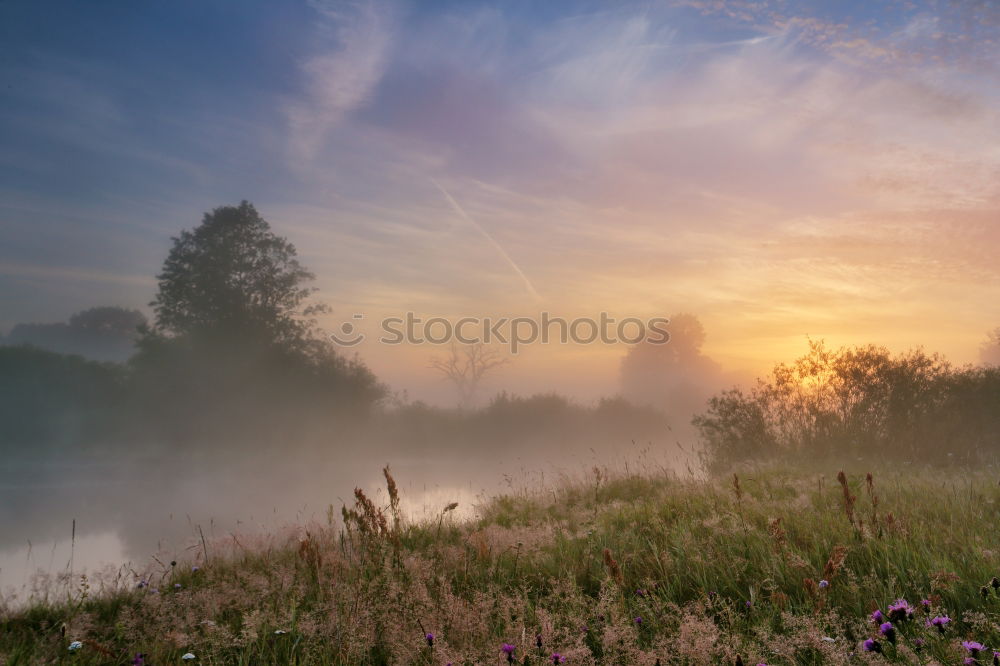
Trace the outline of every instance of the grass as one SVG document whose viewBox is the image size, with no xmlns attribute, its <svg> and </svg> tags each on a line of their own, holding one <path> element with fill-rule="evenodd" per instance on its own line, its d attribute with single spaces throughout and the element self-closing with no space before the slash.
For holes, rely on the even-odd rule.
<svg viewBox="0 0 1000 666">
<path fill-rule="evenodd" d="M 776 465 L 738 470 L 737 475 L 685 481 L 663 474 L 610 474 L 606 471 L 537 492 L 520 492 L 491 499 L 469 521 L 455 521 L 447 511 L 438 519 L 412 525 L 398 516 L 398 497 L 390 480 L 390 506 L 377 507 L 361 492 L 338 520 L 248 542 L 237 538 L 209 545 L 210 560 L 169 566 L 134 578 L 94 592 L 91 581 L 75 580 L 71 596 L 0 613 L 0 664 L 131 664 L 140 652 L 146 665 L 181 663 L 183 653 L 195 654 L 192 664 L 505 664 L 502 644 L 516 645 L 516 663 L 553 663 L 554 652 L 571 664 L 680 664 L 960 663 L 970 657 L 993 664 L 989 649 L 975 655 L 960 645 L 965 639 L 1000 648 L 1000 596 L 990 582 L 1000 571 L 1000 534 L 996 527 L 1000 497 L 995 470 L 876 469 L 870 479 L 855 471 L 838 483 L 836 466 L 826 475 Z M 916 607 L 912 618 L 895 622 L 895 643 L 880 634 L 868 615 L 903 597 Z M 943 631 L 924 625 L 935 615 L 951 618 Z M 862 641 L 877 638 L 881 652 L 864 652 Z M 83 645 L 72 653 L 67 646 L 76 639 Z"/>
</svg>

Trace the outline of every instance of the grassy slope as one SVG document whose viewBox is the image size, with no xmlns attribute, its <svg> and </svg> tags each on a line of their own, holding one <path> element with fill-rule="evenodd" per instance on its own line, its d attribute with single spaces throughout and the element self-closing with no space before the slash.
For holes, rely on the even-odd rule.
<svg viewBox="0 0 1000 666">
<path fill-rule="evenodd" d="M 862 474 L 849 475 L 850 493 L 856 497 L 853 525 L 845 513 L 843 491 L 835 477 L 771 467 L 740 472 L 738 492 L 731 477 L 684 482 L 662 476 L 621 476 L 568 483 L 555 490 L 498 497 L 481 508 L 479 519 L 466 523 L 442 522 L 395 527 L 391 508 L 379 516 L 359 501 L 350 531 L 315 526 L 292 537 L 274 536 L 264 542 L 215 544 L 212 559 L 194 573 L 188 564 L 157 573 L 149 587 L 83 595 L 63 603 L 43 603 L 0 618 L 0 663 L 129 663 L 137 652 L 147 653 L 145 664 L 181 663 L 181 654 L 192 651 L 200 664 L 506 663 L 500 644 L 516 644 L 518 658 L 537 664 L 557 651 L 571 664 L 731 663 L 740 653 L 745 663 L 846 663 L 856 651 L 855 662 L 894 660 L 916 663 L 961 663 L 965 638 L 1000 647 L 1000 599 L 992 590 L 984 597 L 980 588 L 1000 571 L 1000 532 L 997 528 L 1000 487 L 988 471 L 875 470 L 876 508 Z M 860 653 L 860 642 L 876 632 L 866 615 L 900 597 L 933 600 L 932 612 L 953 618 L 944 635 L 924 626 L 924 611 L 900 625 L 897 646 L 883 639 L 885 657 Z M 847 549 L 842 567 L 829 561 L 840 546 Z M 66 646 L 76 638 L 85 646 L 71 655 Z M 426 646 L 425 631 L 436 634 L 433 648 Z M 914 650 L 917 637 L 927 642 L 919 652 Z M 827 578 L 826 590 L 809 584 Z"/>
</svg>

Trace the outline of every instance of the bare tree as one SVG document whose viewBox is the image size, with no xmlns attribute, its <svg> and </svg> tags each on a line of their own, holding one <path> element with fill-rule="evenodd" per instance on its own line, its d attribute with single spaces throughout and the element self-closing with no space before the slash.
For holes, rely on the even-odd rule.
<svg viewBox="0 0 1000 666">
<path fill-rule="evenodd" d="M 502 356 L 498 350 L 487 346 L 480 342 L 475 344 L 459 345 L 453 342 L 447 355 L 442 357 L 432 357 L 430 367 L 436 371 L 446 380 L 452 383 L 458 393 L 460 407 L 467 408 L 473 405 L 483 378 L 490 371 L 509 363 L 510 359 Z"/>
</svg>

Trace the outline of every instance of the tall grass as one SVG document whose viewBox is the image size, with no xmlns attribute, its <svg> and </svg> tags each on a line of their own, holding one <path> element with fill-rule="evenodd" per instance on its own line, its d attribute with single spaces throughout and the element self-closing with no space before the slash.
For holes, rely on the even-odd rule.
<svg viewBox="0 0 1000 666">
<path fill-rule="evenodd" d="M 489 500 L 470 521 L 454 521 L 451 510 L 417 524 L 400 517 L 398 493 L 387 471 L 390 505 L 381 508 L 359 490 L 339 520 L 249 542 L 239 537 L 211 545 L 213 561 L 176 564 L 102 595 L 80 588 L 74 598 L 6 611 L 0 621 L 0 663 L 129 664 L 141 653 L 145 664 L 179 663 L 188 651 L 202 664 L 508 664 L 502 645 L 514 645 L 516 663 L 551 663 L 555 653 L 571 664 L 741 663 L 958 663 L 971 656 L 962 639 L 1000 647 L 1000 598 L 990 581 L 1000 572 L 996 470 L 886 469 L 820 473 L 769 465 L 743 468 L 731 476 L 681 480 L 664 474 L 611 473 L 605 470 L 543 490 L 514 493 Z M 892 643 L 868 617 L 901 597 L 917 608 L 912 618 L 897 621 Z M 924 623 L 937 615 L 951 618 L 943 632 Z M 864 652 L 862 641 L 876 638 L 880 652 Z M 980 663 L 990 663 L 992 652 L 981 652 Z M 82 641 L 80 650 L 68 651 L 72 640 Z"/>
</svg>

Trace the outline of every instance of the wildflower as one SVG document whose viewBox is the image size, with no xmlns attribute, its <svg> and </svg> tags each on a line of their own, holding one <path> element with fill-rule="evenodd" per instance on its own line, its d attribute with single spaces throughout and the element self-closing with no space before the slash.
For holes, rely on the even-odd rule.
<svg viewBox="0 0 1000 666">
<path fill-rule="evenodd" d="M 1000 652 L 994 650 L 993 655 L 993 660 L 992 662 L 994 666 L 1000 666 Z"/>
<path fill-rule="evenodd" d="M 818 584 L 819 588 L 824 589 L 828 588 L 830 584 L 828 580 L 824 579 L 820 580 Z"/>
<path fill-rule="evenodd" d="M 175 583 L 174 585 L 174 589 L 178 590 L 182 588 L 182 585 L 179 583 Z"/>
<path fill-rule="evenodd" d="M 561 654 L 557 653 L 553 653 L 550 658 L 550 659 L 553 664 L 558 664 L 563 663 L 567 660 Z"/>
<path fill-rule="evenodd" d="M 924 599 L 920 602 L 925 611 L 929 610 L 931 606 L 931 602 L 930 599 Z"/>
<path fill-rule="evenodd" d="M 589 632 L 589 628 L 587 625 L 583 625 L 581 628 L 581 632 L 585 634 Z"/>
<path fill-rule="evenodd" d="M 506 655 L 508 663 L 514 663 L 514 654 L 516 650 L 516 646 L 511 644 L 504 643 L 501 648 L 501 651 Z"/>
<path fill-rule="evenodd" d="M 940 633 L 944 633 L 946 625 L 951 621 L 950 617 L 946 616 L 936 616 L 927 622 L 927 626 L 932 626 L 937 627 Z"/>
<path fill-rule="evenodd" d="M 638 616 L 634 618 L 634 622 L 635 622 L 637 626 L 641 626 L 643 622 L 642 616 Z"/>
<path fill-rule="evenodd" d="M 745 603 L 745 607 L 749 610 L 752 606 L 752 602 L 749 600 L 748 599 Z"/>
<path fill-rule="evenodd" d="M 145 659 L 144 659 L 146 655 L 142 653 L 137 653 L 131 663 L 132 666 L 145 666 Z"/>
<path fill-rule="evenodd" d="M 896 635 L 894 626 L 890 622 L 886 622 L 881 624 L 879 628 L 880 633 L 891 643 L 895 644 L 896 639 Z"/>
<path fill-rule="evenodd" d="M 918 638 L 913 641 L 913 643 L 916 650 L 916 651 L 920 651 L 923 646 L 924 646 L 925 642 L 922 638 Z"/>
<path fill-rule="evenodd" d="M 73 641 L 69 644 L 68 649 L 71 653 L 81 649 L 83 646 L 83 642 L 76 640 L 78 641 Z"/>
<path fill-rule="evenodd" d="M 912 618 L 913 613 L 913 609 L 905 599 L 898 599 L 888 607 L 888 617 L 890 621 L 897 622 Z"/>
<path fill-rule="evenodd" d="M 984 645 L 978 642 L 974 641 L 962 641 L 962 647 L 969 651 L 969 652 L 972 657 L 976 657 L 980 651 L 985 649 Z"/>
<path fill-rule="evenodd" d="M 876 610 L 871 613 L 870 618 L 873 623 L 878 624 L 882 623 L 886 618 L 880 610 Z"/>
<path fill-rule="evenodd" d="M 542 637 L 541 634 L 537 634 L 536 637 L 536 645 L 537 649 L 541 650 L 543 645 L 542 641 Z"/>
<path fill-rule="evenodd" d="M 646 593 L 644 589 L 640 588 L 636 589 L 636 595 L 640 597 L 644 597 Z"/>
<path fill-rule="evenodd" d="M 425 639 L 429 647 L 433 647 L 435 637 L 433 633 L 429 632 L 425 634 Z"/>
<path fill-rule="evenodd" d="M 274 631 L 275 636 L 276 635 L 284 635 L 287 633 L 286 631 L 281 629 L 278 629 Z"/>
<path fill-rule="evenodd" d="M 137 585 L 137 587 L 141 589 L 147 587 L 148 583 L 144 580 L 140 580 Z"/>
<path fill-rule="evenodd" d="M 181 659 L 185 661 L 188 661 L 193 660 L 196 658 L 194 654 L 189 652 L 182 655 Z"/>
<path fill-rule="evenodd" d="M 191 571 L 192 573 L 196 573 L 201 569 L 197 566 L 192 566 Z"/>
<path fill-rule="evenodd" d="M 863 649 L 867 652 L 881 652 L 881 645 L 878 641 L 869 638 L 864 641 L 863 645 Z"/>
</svg>

